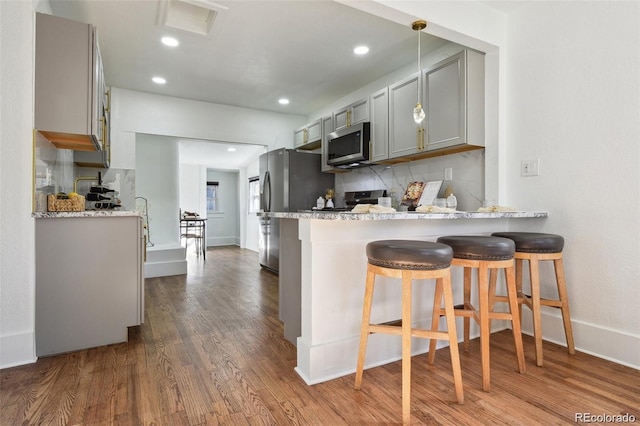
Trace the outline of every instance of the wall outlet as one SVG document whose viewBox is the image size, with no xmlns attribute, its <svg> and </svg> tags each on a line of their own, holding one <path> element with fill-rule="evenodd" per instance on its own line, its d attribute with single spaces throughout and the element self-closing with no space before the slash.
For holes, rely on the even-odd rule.
<svg viewBox="0 0 640 426">
<path fill-rule="evenodd" d="M 447 181 L 451 181 L 452 179 L 452 168 L 445 168 L 444 173 L 444 180 Z"/>
<path fill-rule="evenodd" d="M 521 177 L 535 176 L 539 176 L 539 169 L 540 159 L 533 160 L 521 160 Z"/>
</svg>

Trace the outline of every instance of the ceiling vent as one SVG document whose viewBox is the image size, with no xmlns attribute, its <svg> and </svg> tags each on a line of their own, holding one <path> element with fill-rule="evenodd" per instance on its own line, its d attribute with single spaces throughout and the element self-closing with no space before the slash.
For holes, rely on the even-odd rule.
<svg viewBox="0 0 640 426">
<path fill-rule="evenodd" d="M 160 25 L 206 36 L 210 34 L 214 21 L 219 13 L 229 9 L 225 6 L 206 0 L 161 0 L 159 14 Z"/>
</svg>

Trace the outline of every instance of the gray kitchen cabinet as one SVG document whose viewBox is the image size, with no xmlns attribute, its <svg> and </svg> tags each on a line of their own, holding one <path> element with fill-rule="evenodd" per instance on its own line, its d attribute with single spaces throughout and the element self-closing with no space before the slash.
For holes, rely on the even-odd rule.
<svg viewBox="0 0 640 426">
<path fill-rule="evenodd" d="M 339 130 L 346 127 L 368 121 L 369 119 L 369 108 L 368 97 L 357 101 L 345 107 L 340 109 L 333 114 L 334 130 Z"/>
<path fill-rule="evenodd" d="M 328 134 L 334 131 L 333 116 L 326 116 L 321 119 L 322 132 L 321 149 L 321 172 L 337 172 L 344 171 L 344 169 L 339 169 L 334 167 L 327 164 L 328 157 L 327 150 L 328 145 L 327 140 Z"/>
<path fill-rule="evenodd" d="M 104 117 L 103 140 L 104 142 L 101 151 L 74 151 L 74 164 L 80 167 L 110 168 L 111 157 L 110 122 L 110 90 L 107 90 L 107 97 L 105 101 L 104 110 L 105 110 Z"/>
<path fill-rule="evenodd" d="M 427 127 L 427 151 L 437 151 L 454 148 L 460 151 L 484 147 L 484 54 L 468 49 L 437 63 L 424 71 L 424 93 Z"/>
<path fill-rule="evenodd" d="M 299 149 L 307 149 L 309 150 L 319 148 L 321 144 L 322 134 L 322 124 L 320 118 L 299 128 L 294 131 L 294 148 Z"/>
<path fill-rule="evenodd" d="M 388 143 L 389 139 L 389 95 L 388 97 L 389 90 L 385 87 L 371 95 L 369 100 L 371 121 L 370 130 L 370 154 L 369 152 L 370 161 L 375 162 L 388 159 L 389 155 L 389 147 Z"/>
<path fill-rule="evenodd" d="M 413 118 L 413 113 L 418 97 L 418 92 L 420 73 L 416 73 L 390 86 L 389 87 L 389 153 L 388 158 L 390 159 L 412 155 L 423 151 L 424 143 L 422 127 L 416 124 Z"/>
<path fill-rule="evenodd" d="M 36 218 L 36 272 L 35 331 L 37 356 L 45 356 L 127 341 L 127 327 L 142 324 L 144 316 L 144 287 L 143 270 L 145 245 L 140 216 L 132 214 L 128 216 Z"/>
<path fill-rule="evenodd" d="M 103 146 L 105 130 L 104 108 L 106 92 L 103 70 L 96 29 L 91 25 L 37 12 L 36 16 L 35 45 L 35 105 L 34 120 L 35 128 L 58 148 L 91 151 L 101 150 Z"/>
</svg>

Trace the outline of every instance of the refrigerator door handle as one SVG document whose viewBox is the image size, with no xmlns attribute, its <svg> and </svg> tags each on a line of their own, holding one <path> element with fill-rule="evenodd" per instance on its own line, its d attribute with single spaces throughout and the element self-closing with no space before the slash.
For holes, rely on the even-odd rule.
<svg viewBox="0 0 640 426">
<path fill-rule="evenodd" d="M 271 188 L 270 173 L 271 172 L 267 171 L 265 173 L 265 177 L 263 191 L 263 203 L 264 211 L 266 212 L 270 212 L 271 210 Z"/>
</svg>

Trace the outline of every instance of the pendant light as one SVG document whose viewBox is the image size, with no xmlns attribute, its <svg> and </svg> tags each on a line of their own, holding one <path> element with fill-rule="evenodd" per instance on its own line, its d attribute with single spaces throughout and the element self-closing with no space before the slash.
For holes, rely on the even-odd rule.
<svg viewBox="0 0 640 426">
<path fill-rule="evenodd" d="M 420 61 L 421 57 L 420 42 L 420 34 L 423 29 L 427 27 L 427 22 L 423 20 L 419 20 L 412 23 L 412 29 L 416 31 L 418 35 L 418 53 L 417 57 L 418 69 L 419 76 L 418 77 L 418 85 L 417 102 L 415 107 L 413 111 L 413 117 L 415 122 L 419 124 L 423 121 L 425 117 L 425 113 L 422 107 L 420 100 L 420 82 L 421 78 L 420 74 L 421 70 Z"/>
</svg>

